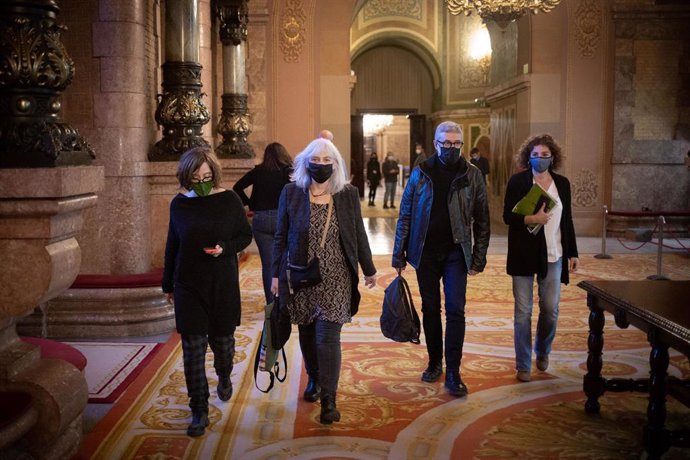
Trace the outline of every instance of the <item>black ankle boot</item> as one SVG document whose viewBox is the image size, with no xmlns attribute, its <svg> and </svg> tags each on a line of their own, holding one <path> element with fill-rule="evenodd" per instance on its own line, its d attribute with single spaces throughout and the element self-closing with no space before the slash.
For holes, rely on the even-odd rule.
<svg viewBox="0 0 690 460">
<path fill-rule="evenodd" d="M 229 376 L 227 377 L 219 377 L 217 389 L 217 393 L 220 400 L 225 402 L 229 400 L 233 393 L 233 388 Z"/>
<path fill-rule="evenodd" d="M 316 379 L 309 377 L 308 382 L 303 394 L 303 400 L 310 402 L 315 402 L 320 398 L 321 388 L 316 380 Z"/>
<path fill-rule="evenodd" d="M 320 424 L 331 424 L 335 421 L 336 422 L 340 421 L 340 414 L 336 407 L 335 401 L 335 397 L 330 395 L 323 395 L 321 398 L 321 403 Z"/>
<path fill-rule="evenodd" d="M 209 424 L 208 413 L 198 410 L 192 410 L 192 420 L 191 424 L 187 427 L 187 435 L 191 437 L 197 437 L 203 435 L 205 431 L 205 429 Z"/>
<path fill-rule="evenodd" d="M 442 362 L 436 363 L 429 363 L 428 367 L 423 372 L 421 379 L 422 381 L 431 383 L 437 381 L 440 377 L 442 373 Z"/>
<path fill-rule="evenodd" d="M 445 387 L 447 392 L 453 396 L 459 397 L 463 397 L 468 394 L 468 390 L 466 386 L 462 380 L 459 371 L 446 371 Z"/>
</svg>

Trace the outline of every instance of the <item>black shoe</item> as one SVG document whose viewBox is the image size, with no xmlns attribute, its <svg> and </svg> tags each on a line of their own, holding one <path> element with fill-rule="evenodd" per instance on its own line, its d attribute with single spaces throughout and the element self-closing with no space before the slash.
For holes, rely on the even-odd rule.
<svg viewBox="0 0 690 460">
<path fill-rule="evenodd" d="M 336 407 L 335 398 L 329 395 L 321 397 L 321 403 L 320 424 L 331 424 L 340 421 L 340 414 Z"/>
<path fill-rule="evenodd" d="M 197 437 L 203 435 L 205 431 L 205 429 L 209 424 L 208 413 L 206 412 L 197 411 L 193 410 L 192 414 L 192 420 L 191 424 L 187 427 L 187 435 L 191 437 Z"/>
<path fill-rule="evenodd" d="M 396 209 L 396 206 L 394 205 L 390 205 L 391 210 L 392 209 Z"/>
<path fill-rule="evenodd" d="M 321 388 L 318 384 L 316 380 L 310 377 L 308 380 L 308 383 L 305 390 L 304 389 L 303 398 L 304 400 L 310 402 L 315 402 L 320 398 Z"/>
<path fill-rule="evenodd" d="M 222 401 L 228 401 L 231 397 L 233 393 L 233 389 L 232 384 L 229 377 L 219 378 L 217 389 L 218 398 Z"/>
<path fill-rule="evenodd" d="M 462 381 L 459 372 L 455 371 L 447 371 L 445 381 L 445 387 L 448 393 L 454 396 L 459 397 L 463 397 L 468 394 L 468 390 L 466 386 Z"/>
<path fill-rule="evenodd" d="M 383 206 L 383 209 L 388 209 L 388 207 L 385 203 Z"/>
<path fill-rule="evenodd" d="M 435 382 L 439 379 L 442 373 L 442 363 L 430 363 L 427 368 L 423 373 L 421 379 L 422 381 L 430 383 Z"/>
</svg>

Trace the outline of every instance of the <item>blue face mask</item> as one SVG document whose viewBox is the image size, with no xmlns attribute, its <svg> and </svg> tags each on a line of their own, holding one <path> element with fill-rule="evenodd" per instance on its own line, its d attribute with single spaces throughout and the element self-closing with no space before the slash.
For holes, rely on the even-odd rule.
<svg viewBox="0 0 690 460">
<path fill-rule="evenodd" d="M 542 173 L 549 169 L 552 163 L 552 157 L 542 158 L 537 157 L 535 158 L 530 158 L 530 164 L 533 170 L 539 173 Z"/>
</svg>

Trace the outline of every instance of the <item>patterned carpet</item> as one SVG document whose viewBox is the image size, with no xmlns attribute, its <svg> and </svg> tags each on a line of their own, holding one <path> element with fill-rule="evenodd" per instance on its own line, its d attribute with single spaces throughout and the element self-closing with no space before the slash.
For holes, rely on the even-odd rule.
<svg viewBox="0 0 690 460">
<path fill-rule="evenodd" d="M 601 399 L 601 415 L 585 415 L 581 380 L 586 370 L 588 317 L 584 291 L 575 286 L 583 279 L 643 279 L 656 271 L 655 256 L 630 254 L 603 261 L 583 255 L 580 270 L 563 290 L 558 331 L 548 373 L 534 371 L 532 383 L 520 383 L 515 380 L 512 328 L 512 297 L 509 278 L 504 272 L 505 256 L 490 256 L 486 272 L 468 281 L 467 331 L 462 374 L 471 394 L 458 400 L 445 394 L 442 382 L 427 384 L 418 379 L 426 363 L 425 345 L 397 344 L 382 337 L 378 323 L 384 288 L 394 276 L 389 256 L 377 256 L 375 260 L 380 275 L 377 288 L 364 292 L 360 312 L 343 332 L 343 362 L 338 400 L 343 420 L 327 428 L 318 423 L 319 406 L 299 399 L 306 381 L 295 331 L 288 344 L 289 378 L 266 395 L 255 389 L 252 368 L 261 325 L 261 278 L 258 257 L 251 257 L 242 270 L 243 324 L 237 331 L 237 351 L 232 379 L 236 391 L 229 403 L 221 403 L 212 391 L 210 413 L 211 424 L 203 438 L 191 439 L 184 434 L 190 420 L 178 339 L 166 345 L 108 414 L 85 439 L 78 458 L 116 459 L 153 458 L 180 459 L 207 458 L 241 459 L 326 458 L 389 459 L 502 458 L 591 458 L 606 459 L 639 458 L 642 451 L 642 428 L 646 419 L 646 396 L 632 393 L 606 393 Z M 617 330 L 610 315 L 606 317 L 603 375 L 630 378 L 647 376 L 649 351 L 645 335 L 633 328 Z M 690 279 L 690 262 L 682 255 L 664 255 L 664 273 L 674 279 Z M 690 410 L 669 398 L 667 428 L 690 426 Z M 688 360 L 673 351 L 668 374 L 684 378 L 690 375 Z M 406 276 L 414 293 L 418 292 L 415 275 L 409 268 Z M 207 368 L 212 389 L 217 384 L 208 354 Z M 665 458 L 689 458 L 678 449 L 672 449 Z M 416 306 L 419 311 L 422 303 L 416 295 Z"/>
</svg>

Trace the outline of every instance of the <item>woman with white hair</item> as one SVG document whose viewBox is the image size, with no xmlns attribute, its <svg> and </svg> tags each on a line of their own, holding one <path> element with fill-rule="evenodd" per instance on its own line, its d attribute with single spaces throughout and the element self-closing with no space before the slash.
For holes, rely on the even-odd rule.
<svg viewBox="0 0 690 460">
<path fill-rule="evenodd" d="M 277 227 L 274 243 L 272 293 L 278 296 L 281 306 L 287 305 L 292 324 L 298 324 L 300 345 L 309 379 L 303 398 L 314 403 L 320 396 L 321 404 L 320 422 L 326 425 L 341 419 L 335 403 L 341 363 L 340 335 L 343 324 L 349 322 L 358 309 L 360 298 L 358 287 L 358 263 L 363 270 L 365 286 L 372 288 L 376 282 L 376 271 L 361 215 L 358 190 L 348 183 L 345 165 L 341 154 L 330 140 L 319 138 L 311 142 L 294 160 L 292 182 L 284 187 L 279 202 Z M 307 266 L 317 258 L 322 282 L 298 290 L 289 284 L 288 264 L 296 266 Z"/>
</svg>

